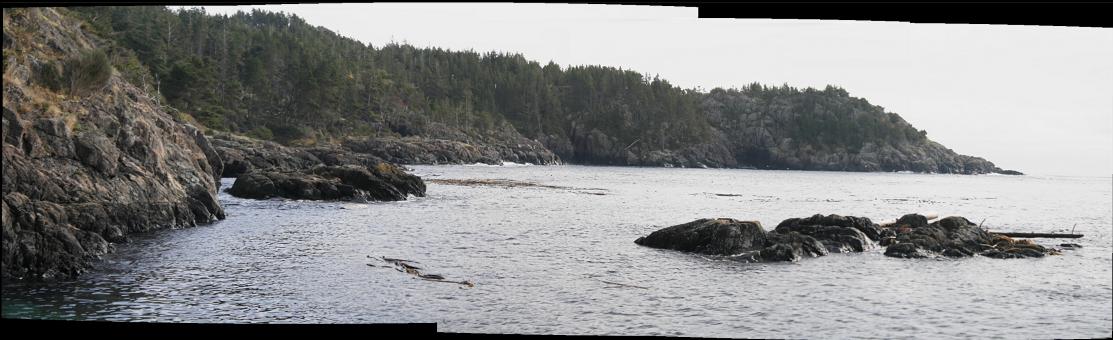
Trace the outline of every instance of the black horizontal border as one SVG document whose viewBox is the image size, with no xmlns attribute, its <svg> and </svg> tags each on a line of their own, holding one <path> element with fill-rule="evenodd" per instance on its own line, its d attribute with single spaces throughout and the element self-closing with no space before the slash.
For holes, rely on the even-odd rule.
<svg viewBox="0 0 1113 340">
<path fill-rule="evenodd" d="M 1107 15 L 1113 12 L 1113 3 L 1081 2 L 922 2 L 897 3 L 885 2 L 849 2 L 845 3 L 829 2 L 755 2 L 751 3 L 715 3 L 699 5 L 699 18 L 737 18 L 810 19 L 907 22 L 914 23 L 989 24 L 1053 26 L 1113 27 L 1113 18 Z"/>
<path fill-rule="evenodd" d="M 7 334 L 53 334 L 64 333 L 77 335 L 86 334 L 94 334 L 106 336 L 128 335 L 153 339 L 176 338 L 185 338 L 198 339 L 196 336 L 214 334 L 229 335 L 274 336 L 291 336 L 311 339 L 319 336 L 332 334 L 369 335 L 385 334 L 408 335 L 437 335 L 437 327 L 435 323 L 364 324 L 269 324 L 251 323 L 247 324 L 225 323 L 183 323 L 86 321 L 17 319 L 4 318 L 1 323 Z"/>
<path fill-rule="evenodd" d="M 1113 2 L 1053 1 L 976 1 L 906 2 L 860 1 L 834 2 L 800 1 L 709 2 L 637 2 L 509 1 L 515 3 L 596 4 L 643 5 L 673 7 L 698 7 L 700 18 L 779 19 L 885 21 L 921 23 L 981 24 L 1098 27 L 1113 27 L 1113 21 L 1106 13 L 1113 13 Z M 340 3 L 365 3 L 361 1 L 234 1 L 198 0 L 192 1 L 95 1 L 87 2 L 63 1 L 5 2 L 4 7 L 63 6 L 119 5 L 241 5 Z"/>
</svg>

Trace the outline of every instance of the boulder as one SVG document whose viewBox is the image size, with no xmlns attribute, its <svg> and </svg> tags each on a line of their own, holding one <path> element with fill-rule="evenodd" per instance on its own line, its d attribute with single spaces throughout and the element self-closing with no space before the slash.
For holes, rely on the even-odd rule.
<svg viewBox="0 0 1113 340">
<path fill-rule="evenodd" d="M 711 255 L 734 255 L 749 251 L 760 249 L 766 247 L 766 233 L 758 221 L 740 221 L 728 218 L 718 218 L 716 219 L 702 219 L 657 230 L 647 236 L 639 238 L 634 243 L 650 247 L 676 250 Z"/>
<path fill-rule="evenodd" d="M 663 228 L 638 239 L 634 243 L 644 246 L 713 255 L 729 256 L 730 260 L 746 262 L 768 262 L 797 261 L 802 258 L 823 256 L 828 254 L 825 246 L 813 237 L 795 232 L 781 233 L 764 231 L 759 222 L 738 220 L 725 218 L 702 219 L 679 225 Z"/>
<path fill-rule="evenodd" d="M 911 228 L 917 228 L 924 227 L 928 225 L 928 217 L 918 214 L 906 214 L 898 219 L 893 225 L 897 227 L 907 226 Z"/>
<path fill-rule="evenodd" d="M 823 243 L 829 252 L 861 252 L 874 248 L 874 242 L 880 241 L 882 232 L 878 225 L 866 218 L 851 216 L 829 215 L 825 216 L 817 214 L 806 218 L 793 218 L 782 221 L 774 231 L 779 233 L 786 234 L 790 232 L 796 232 L 813 237 Z"/>
</svg>

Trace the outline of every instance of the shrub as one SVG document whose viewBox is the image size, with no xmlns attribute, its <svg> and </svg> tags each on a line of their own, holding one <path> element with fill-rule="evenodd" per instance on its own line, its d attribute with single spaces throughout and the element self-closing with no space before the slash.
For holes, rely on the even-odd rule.
<svg viewBox="0 0 1113 340">
<path fill-rule="evenodd" d="M 63 81 L 62 77 L 62 73 L 57 63 L 51 62 L 41 62 L 43 63 L 38 63 L 34 66 L 35 74 L 33 81 L 49 89 L 56 91 L 61 90 Z"/>
<path fill-rule="evenodd" d="M 66 58 L 63 63 L 64 77 L 69 88 L 70 95 L 82 95 L 92 90 L 100 88 L 104 86 L 110 78 L 112 71 L 112 67 L 104 50 L 85 50 L 78 55 Z"/>
<path fill-rule="evenodd" d="M 265 140 L 272 140 L 274 137 L 273 133 L 270 129 L 266 127 L 261 126 L 253 129 L 247 132 L 246 135 L 253 138 Z"/>
<path fill-rule="evenodd" d="M 284 124 L 282 125 L 271 126 L 270 129 L 273 133 L 273 140 L 283 144 L 287 144 L 293 141 L 304 138 L 310 134 L 309 128 Z"/>
</svg>

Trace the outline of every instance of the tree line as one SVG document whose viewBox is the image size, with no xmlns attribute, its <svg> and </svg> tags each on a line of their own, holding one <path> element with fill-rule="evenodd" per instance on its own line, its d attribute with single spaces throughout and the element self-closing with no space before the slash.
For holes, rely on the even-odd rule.
<svg viewBox="0 0 1113 340">
<path fill-rule="evenodd" d="M 619 68 L 600 66 L 562 66 L 528 60 L 519 54 L 420 48 L 405 44 L 367 45 L 311 24 L 296 16 L 257 10 L 229 15 L 209 15 L 201 9 L 177 10 L 151 6 L 77 7 L 69 10 L 86 21 L 88 29 L 113 42 L 119 69 L 132 81 L 211 129 L 235 132 L 285 143 L 307 143 L 352 136 L 422 136 L 437 138 L 439 131 L 452 130 L 468 136 L 481 136 L 508 123 L 526 137 L 543 141 L 546 145 L 569 144 L 571 149 L 552 147 L 563 159 L 590 163 L 596 154 L 613 153 L 587 141 L 601 137 L 613 142 L 611 149 L 624 147 L 640 154 L 658 150 L 679 150 L 696 144 L 725 143 L 750 147 L 790 138 L 798 145 L 810 145 L 819 150 L 834 148 L 856 150 L 866 143 L 918 143 L 926 140 L 926 132 L 916 130 L 899 117 L 831 85 L 823 90 L 754 84 L 732 89 L 717 88 L 707 92 L 679 88 L 662 79 Z"/>
</svg>

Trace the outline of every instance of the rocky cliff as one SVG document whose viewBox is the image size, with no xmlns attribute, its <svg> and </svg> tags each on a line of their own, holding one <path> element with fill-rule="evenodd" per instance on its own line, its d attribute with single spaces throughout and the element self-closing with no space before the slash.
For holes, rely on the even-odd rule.
<svg viewBox="0 0 1113 340">
<path fill-rule="evenodd" d="M 3 9 L 3 186 L 2 275 L 6 278 L 52 279 L 72 277 L 88 269 L 91 260 L 111 250 L 111 243 L 125 242 L 129 234 L 151 230 L 190 226 L 222 219 L 225 215 L 215 196 L 223 166 L 212 146 L 197 129 L 176 119 L 146 93 L 126 81 L 120 73 L 96 58 L 74 59 L 103 49 L 107 43 L 81 29 L 83 24 L 53 9 Z M 108 67 L 102 77 L 97 76 L 98 67 Z"/>
</svg>

